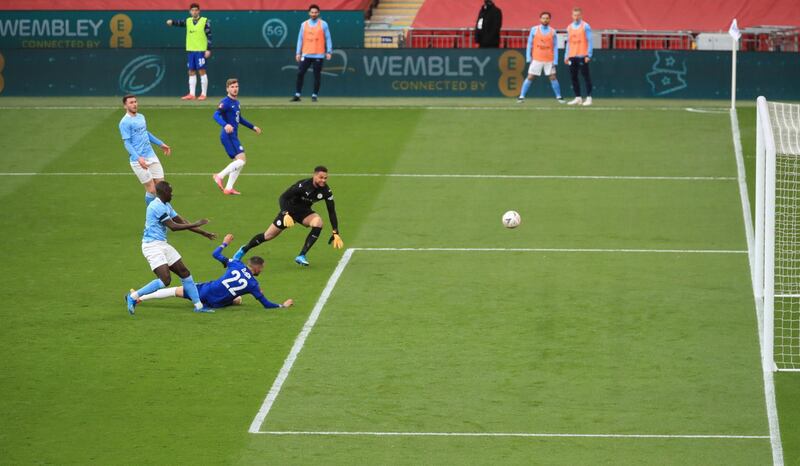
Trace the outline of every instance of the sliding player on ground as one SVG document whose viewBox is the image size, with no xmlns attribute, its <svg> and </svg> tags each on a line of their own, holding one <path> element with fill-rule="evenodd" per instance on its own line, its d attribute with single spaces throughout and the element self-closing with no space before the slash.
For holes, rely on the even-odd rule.
<svg viewBox="0 0 800 466">
<path fill-rule="evenodd" d="M 128 312 L 133 316 L 138 297 L 150 294 L 167 286 L 171 283 L 171 271 L 177 274 L 181 279 L 184 291 L 193 303 L 195 312 L 215 312 L 204 306 L 200 300 L 198 291 L 190 272 L 183 263 L 180 255 L 174 247 L 166 242 L 167 228 L 173 231 L 190 230 L 209 239 L 217 238 L 215 234 L 203 230 L 199 227 L 208 223 L 206 218 L 193 223 L 188 222 L 179 216 L 170 203 L 172 199 L 172 188 L 165 180 L 156 184 L 157 199 L 153 200 L 147 207 L 144 232 L 142 242 L 142 252 L 157 278 L 137 290 L 131 289 L 130 293 L 125 296 Z"/>
<path fill-rule="evenodd" d="M 128 152 L 130 165 L 140 182 L 144 185 L 146 206 L 150 204 L 156 197 L 155 184 L 164 180 L 164 173 L 163 168 L 151 145 L 156 144 L 163 150 L 166 155 L 170 155 L 171 148 L 147 130 L 147 125 L 144 115 L 138 113 L 138 102 L 135 95 L 125 95 L 122 100 L 126 113 L 122 118 L 119 124 L 119 128 L 124 146 Z"/>
<path fill-rule="evenodd" d="M 191 3 L 190 8 L 190 17 L 185 20 L 176 20 L 170 19 L 166 21 L 167 26 L 186 27 L 186 40 L 187 62 L 189 81 L 189 93 L 181 98 L 184 100 L 194 100 L 196 94 L 197 74 L 200 74 L 201 88 L 201 94 L 197 100 L 203 100 L 207 99 L 208 77 L 206 71 L 206 61 L 211 55 L 210 47 L 212 38 L 211 33 L 211 24 L 209 19 L 200 16 L 200 7 L 198 3 Z"/>
<path fill-rule="evenodd" d="M 567 104 L 569 105 L 581 105 L 588 106 L 592 105 L 592 84 L 589 69 L 589 63 L 592 57 L 592 46 L 591 28 L 582 18 L 582 10 L 579 8 L 573 8 L 572 17 L 574 21 L 567 26 L 568 38 L 565 51 L 565 64 L 569 65 L 573 91 L 576 97 Z M 586 89 L 586 96 L 585 101 L 582 97 L 580 85 L 578 76 L 579 72 L 583 77 Z"/>
<path fill-rule="evenodd" d="M 323 222 L 320 216 L 312 210 L 312 204 L 325 198 L 326 205 L 333 230 L 328 243 L 338 250 L 344 246 L 338 231 L 338 223 L 332 191 L 327 184 L 328 170 L 325 166 L 317 166 L 312 177 L 298 181 L 288 188 L 279 198 L 280 211 L 273 222 L 264 233 L 256 234 L 249 243 L 241 247 L 233 256 L 233 260 L 239 260 L 251 249 L 262 243 L 273 239 L 280 235 L 282 231 L 299 223 L 311 229 L 299 254 L 295 259 L 296 263 L 303 266 L 309 265 L 306 255 L 322 233 Z"/>
<path fill-rule="evenodd" d="M 226 271 L 219 279 L 197 285 L 200 299 L 204 306 L 216 309 L 241 304 L 243 295 L 251 294 L 267 309 L 289 307 L 293 305 L 293 299 L 288 299 L 281 304 L 271 302 L 263 294 L 258 282 L 254 277 L 258 276 L 263 270 L 264 262 L 263 258 L 256 256 L 250 257 L 246 265 L 238 260 L 230 260 L 222 254 L 223 249 L 227 247 L 235 237 L 231 234 L 227 234 L 224 238 L 222 244 L 213 251 L 212 256 L 226 267 Z M 188 298 L 182 286 L 162 289 L 150 294 L 139 297 L 138 302 L 154 299 L 161 299 L 173 297 Z"/>
<path fill-rule="evenodd" d="M 226 83 L 227 96 L 221 100 L 213 118 L 222 128 L 220 135 L 221 142 L 227 154 L 233 160 L 220 172 L 213 175 L 213 180 L 223 193 L 227 195 L 237 195 L 242 194 L 234 189 L 234 185 L 246 161 L 244 149 L 238 138 L 238 128 L 240 123 L 260 135 L 262 130 L 248 121 L 241 115 L 240 104 L 238 100 L 239 84 L 237 78 L 229 78 Z M 229 181 L 223 187 L 223 179 L 227 176 Z"/>
<path fill-rule="evenodd" d="M 540 14 L 540 25 L 532 27 L 528 39 L 526 53 L 526 61 L 530 64 L 527 78 L 523 84 L 517 103 L 522 103 L 535 78 L 543 74 L 549 77 L 552 89 L 559 103 L 564 103 L 562 97 L 559 83 L 556 77 L 556 68 L 558 61 L 558 49 L 557 38 L 555 30 L 549 26 L 551 19 L 551 14 L 545 11 Z"/>
</svg>

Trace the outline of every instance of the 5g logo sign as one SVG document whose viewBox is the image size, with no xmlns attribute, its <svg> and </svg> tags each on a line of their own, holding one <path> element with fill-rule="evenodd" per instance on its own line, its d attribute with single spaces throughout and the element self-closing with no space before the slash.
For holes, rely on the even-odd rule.
<svg viewBox="0 0 800 466">
<path fill-rule="evenodd" d="M 288 33 L 288 29 L 285 22 L 275 17 L 264 22 L 262 29 L 262 35 L 267 45 L 272 48 L 276 48 L 280 47 L 287 37 Z"/>
</svg>

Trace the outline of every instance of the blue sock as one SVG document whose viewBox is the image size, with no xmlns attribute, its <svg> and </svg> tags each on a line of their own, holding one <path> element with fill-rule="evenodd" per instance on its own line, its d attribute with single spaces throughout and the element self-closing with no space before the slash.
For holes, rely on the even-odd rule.
<svg viewBox="0 0 800 466">
<path fill-rule="evenodd" d="M 149 192 L 146 192 L 145 195 L 145 201 L 146 205 L 150 205 L 148 204 L 153 201 L 156 197 L 155 195 Z"/>
<path fill-rule="evenodd" d="M 551 80 L 550 83 L 556 98 L 561 99 L 562 97 L 560 87 L 558 80 Z"/>
<path fill-rule="evenodd" d="M 189 297 L 190 299 L 198 309 L 202 307 L 202 303 L 200 300 L 198 291 L 195 283 L 191 275 L 185 279 L 181 279 L 185 295 Z"/>
<path fill-rule="evenodd" d="M 159 279 L 155 279 L 140 289 L 135 292 L 140 297 L 145 295 L 150 294 L 160 289 L 165 287 L 164 283 Z"/>
<path fill-rule="evenodd" d="M 532 80 L 525 79 L 524 83 L 523 84 L 521 92 L 520 97 L 523 98 L 526 96 L 529 89 L 532 84 Z"/>
</svg>

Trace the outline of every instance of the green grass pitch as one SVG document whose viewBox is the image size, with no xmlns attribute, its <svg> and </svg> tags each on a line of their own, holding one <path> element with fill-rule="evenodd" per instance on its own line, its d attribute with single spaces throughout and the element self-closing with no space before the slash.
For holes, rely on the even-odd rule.
<svg viewBox="0 0 800 466">
<path fill-rule="evenodd" d="M 187 300 L 143 302 L 131 318 L 124 309 L 123 294 L 153 277 L 139 249 L 144 212 L 143 191 L 129 168 L 116 125 L 124 112 L 116 99 L 0 99 L 0 196 L 3 272 L 0 285 L 0 464 L 771 464 L 771 452 L 757 334 L 729 118 L 723 108 L 712 102 L 598 101 L 595 107 L 577 110 L 534 99 L 519 107 L 510 100 L 335 99 L 293 107 L 274 99 L 242 97 L 243 115 L 265 130 L 262 136 L 242 130 L 248 161 L 237 184 L 242 197 L 222 197 L 209 176 L 227 163 L 212 116 L 215 102 L 183 104 L 170 99 L 139 98 L 150 130 L 174 148 L 172 157 L 159 155 L 175 191 L 173 205 L 186 219 L 210 218 L 209 231 L 236 234 L 235 247 L 264 230 L 276 213 L 278 194 L 318 163 L 328 165 L 346 248 L 353 251 L 258 433 L 247 431 L 343 253 L 326 245 L 330 225 L 309 255 L 312 267 L 300 268 L 292 262 L 307 232 L 297 227 L 254 251 L 267 260 L 261 286 L 272 301 L 295 298 L 296 307 L 265 312 L 255 300 L 209 315 L 193 314 Z M 785 464 L 800 464 L 800 377 L 782 373 L 775 376 Z M 217 278 L 221 268 L 209 255 L 217 243 L 185 231 L 168 235 L 198 282 Z M 754 163 L 755 110 L 744 106 L 739 113 L 749 181 Z M 522 213 L 522 225 L 513 231 L 501 228 L 500 215 L 511 208 Z M 686 112 L 685 107 L 703 107 L 708 113 Z"/>
</svg>

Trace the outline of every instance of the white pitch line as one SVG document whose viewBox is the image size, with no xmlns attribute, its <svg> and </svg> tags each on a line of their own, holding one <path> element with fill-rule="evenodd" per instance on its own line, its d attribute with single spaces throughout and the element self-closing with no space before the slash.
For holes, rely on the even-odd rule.
<svg viewBox="0 0 800 466">
<path fill-rule="evenodd" d="M 689 434 L 588 434 L 566 433 L 538 433 L 466 432 L 370 432 L 322 431 L 266 431 L 262 432 L 251 432 L 264 435 L 291 436 L 381 436 L 436 437 L 517 437 L 540 438 L 613 438 L 636 439 L 749 439 L 761 440 L 770 439 L 769 435 L 743 435 Z"/>
<path fill-rule="evenodd" d="M 584 107 L 579 108 L 558 106 L 534 106 L 518 105 L 500 106 L 496 105 L 484 106 L 431 105 L 427 106 L 401 105 L 325 105 L 311 107 L 306 105 L 288 104 L 249 104 L 248 109 L 302 109 L 373 110 L 420 110 L 475 111 L 573 111 L 590 112 L 615 111 L 686 111 L 686 107 L 674 106 L 656 106 L 652 107 L 640 106 L 627 107 L 623 106 L 604 107 L 600 106 Z M 119 110 L 120 106 L 105 105 L 93 106 L 89 105 L 83 106 L 0 106 L 0 111 L 5 110 Z M 171 109 L 204 110 L 212 109 L 215 107 L 206 105 L 201 106 L 187 105 L 149 105 L 147 109 Z"/>
<path fill-rule="evenodd" d="M 517 175 L 495 174 L 424 174 L 402 173 L 335 173 L 334 177 L 373 177 L 406 178 L 453 179 L 508 179 L 531 180 L 617 180 L 668 181 L 736 181 L 737 177 L 711 176 L 658 176 L 616 175 Z M 130 176 L 131 172 L 0 172 L 0 176 Z M 239 176 L 264 176 L 271 177 L 294 176 L 308 176 L 305 172 L 290 173 L 270 172 L 243 173 Z M 209 176 L 213 173 L 183 172 L 169 173 L 166 176 Z"/>
<path fill-rule="evenodd" d="M 746 177 L 738 118 L 735 108 L 730 108 L 730 118 L 739 184 L 740 198 L 742 206 L 743 220 L 748 251 L 748 259 L 751 272 L 751 281 L 755 286 L 755 250 L 753 226 L 749 198 L 746 181 Z M 774 385 L 774 377 L 771 368 L 765 366 L 763 353 L 761 359 L 766 409 L 768 418 L 773 462 L 773 466 L 783 466 L 784 462 Z M 762 304 L 754 295 L 757 324 L 757 331 L 759 339 L 759 349 L 764 350 L 762 326 L 759 315 L 763 315 Z"/>
<path fill-rule="evenodd" d="M 452 248 L 444 247 L 438 248 L 434 247 L 430 248 L 380 248 L 360 247 L 351 249 L 359 251 L 381 251 L 388 252 L 390 251 L 415 252 L 518 252 L 589 253 L 647 253 L 670 254 L 748 254 L 746 250 L 691 249 L 650 249 L 610 248 Z"/>
<path fill-rule="evenodd" d="M 308 337 L 332 292 L 339 278 L 342 274 L 354 251 L 353 249 L 347 249 L 340 260 L 328 281 L 312 311 L 297 337 L 292 348 L 259 410 L 251 424 L 249 430 L 250 433 L 257 433 L 263 423 L 278 395 Z"/>
</svg>

